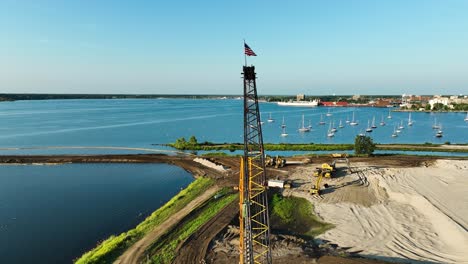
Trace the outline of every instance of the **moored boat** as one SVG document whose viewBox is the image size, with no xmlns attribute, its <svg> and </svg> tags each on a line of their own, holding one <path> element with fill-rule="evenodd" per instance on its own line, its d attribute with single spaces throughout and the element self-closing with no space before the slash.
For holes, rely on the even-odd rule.
<svg viewBox="0 0 468 264">
<path fill-rule="evenodd" d="M 375 117 L 374 115 L 371 128 L 374 129 L 378 127 L 375 125 Z"/>
<path fill-rule="evenodd" d="M 268 120 L 266 121 L 270 123 L 271 123 L 275 121 L 272 117 L 271 113 L 270 112 Z"/>
<path fill-rule="evenodd" d="M 370 125 L 370 120 L 368 120 L 368 125 L 366 131 L 368 133 L 372 132 L 373 131 Z"/>
<path fill-rule="evenodd" d="M 319 101 L 317 100 L 313 100 L 311 101 L 296 101 L 280 102 L 276 103 L 280 106 L 287 106 L 304 107 L 314 107 L 318 106 Z"/>
<path fill-rule="evenodd" d="M 355 126 L 359 124 L 357 123 L 359 122 L 355 121 L 355 114 L 353 110 L 353 116 L 352 120 L 349 124 L 352 126 Z"/>
<path fill-rule="evenodd" d="M 310 128 L 309 127 L 305 127 L 304 122 L 304 113 L 302 116 L 302 127 L 297 130 L 300 132 L 310 132 Z"/>
</svg>

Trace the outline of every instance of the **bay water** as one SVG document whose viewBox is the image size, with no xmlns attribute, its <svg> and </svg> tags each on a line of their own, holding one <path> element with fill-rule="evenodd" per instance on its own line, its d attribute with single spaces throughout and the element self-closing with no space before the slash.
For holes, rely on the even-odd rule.
<svg viewBox="0 0 468 264">
<path fill-rule="evenodd" d="M 111 235 L 117 235 L 134 227 L 155 210 L 165 203 L 183 188 L 193 181 L 192 175 L 179 167 L 165 164 L 66 164 L 53 166 L 45 165 L 0 165 L 0 263 L 47 263 L 70 263 L 103 240 Z"/>
<path fill-rule="evenodd" d="M 143 149 L 165 149 L 152 144 L 164 144 L 173 142 L 180 137 L 188 138 L 193 135 L 201 142 L 206 141 L 221 143 L 226 142 L 243 142 L 243 127 L 242 100 L 165 99 L 86 100 L 53 100 L 4 102 L 0 103 L 0 154 L 6 154 L 101 153 L 124 153 L 147 152 Z M 465 113 L 430 113 L 416 112 L 412 113 L 413 126 L 407 126 L 409 112 L 391 112 L 392 119 L 388 119 L 389 109 L 368 107 L 352 108 L 329 108 L 325 107 L 307 108 L 278 106 L 274 103 L 260 103 L 261 116 L 265 123 L 262 127 L 264 143 L 353 143 L 356 135 L 365 132 L 368 123 L 374 119 L 377 127 L 370 135 L 376 143 L 468 143 L 468 122 L 464 121 Z M 56 149 L 43 147 L 68 147 L 81 147 L 85 146 L 96 147 L 122 147 L 126 149 L 112 149 L 108 148 L 94 149 Z M 311 133 L 301 133 L 297 130 L 302 124 L 302 114 L 306 125 L 312 125 Z M 435 122 L 443 126 L 443 138 L 435 137 L 436 131 L 431 127 Z M 401 124 L 405 127 L 396 139 L 391 136 L 395 127 Z M 338 130 L 333 138 L 326 137 L 331 122 Z M 288 137 L 280 137 L 283 117 L 285 121 Z M 353 111 L 359 126 L 350 126 L 344 121 L 352 119 Z M 275 122 L 270 123 L 265 121 L 271 115 Z M 325 121 L 326 125 L 318 125 L 321 118 Z M 378 125 L 383 118 L 386 126 Z M 341 120 L 344 128 L 337 128 Z M 329 111 L 332 116 L 325 116 Z"/>
</svg>

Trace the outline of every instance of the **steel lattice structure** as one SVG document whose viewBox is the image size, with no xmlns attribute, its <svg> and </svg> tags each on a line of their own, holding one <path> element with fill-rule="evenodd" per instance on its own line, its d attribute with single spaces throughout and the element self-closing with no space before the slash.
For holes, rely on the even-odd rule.
<svg viewBox="0 0 468 264">
<path fill-rule="evenodd" d="M 263 144 L 262 132 L 256 85 L 256 75 L 254 66 L 243 66 L 244 92 L 244 155 L 241 160 L 241 166 L 239 187 L 240 197 L 240 263 L 271 263 L 270 232 L 268 208 L 267 185 L 265 166 L 265 158 Z"/>
</svg>

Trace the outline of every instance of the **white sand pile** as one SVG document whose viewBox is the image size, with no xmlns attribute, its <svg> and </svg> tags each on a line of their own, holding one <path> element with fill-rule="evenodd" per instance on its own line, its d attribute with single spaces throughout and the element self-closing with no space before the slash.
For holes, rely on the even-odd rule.
<svg viewBox="0 0 468 264">
<path fill-rule="evenodd" d="M 221 172 L 225 172 L 226 170 L 222 165 L 218 165 L 213 162 L 210 161 L 206 159 L 200 158 L 196 158 L 192 161 L 194 161 L 203 165 L 207 167 L 212 168 L 216 170 Z"/>
<path fill-rule="evenodd" d="M 316 212 L 327 222 L 335 224 L 335 228 L 318 237 L 338 244 L 342 247 L 350 247 L 349 251 L 360 251 L 361 255 L 375 258 L 386 257 L 383 259 L 398 262 L 408 262 L 408 259 L 418 261 L 427 261 L 441 263 L 468 263 L 468 161 L 440 160 L 429 167 L 384 169 L 380 168 L 358 167 L 362 171 L 358 176 L 367 178 L 368 184 L 357 185 L 353 184 L 343 186 L 323 195 L 323 199 L 314 198 Z M 370 201 L 366 205 L 359 200 L 353 201 L 360 193 Z M 349 181 L 355 180 L 356 174 L 345 176 Z"/>
</svg>

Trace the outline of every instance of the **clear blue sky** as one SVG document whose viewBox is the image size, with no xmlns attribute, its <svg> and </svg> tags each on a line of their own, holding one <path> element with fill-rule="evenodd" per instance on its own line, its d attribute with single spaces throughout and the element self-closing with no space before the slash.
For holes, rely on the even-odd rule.
<svg viewBox="0 0 468 264">
<path fill-rule="evenodd" d="M 240 94 L 242 90 L 241 69 L 243 61 L 243 38 L 259 56 L 249 59 L 257 68 L 259 94 L 399 94 L 403 93 L 422 94 L 468 94 L 468 0 L 386 0 L 350 1 L 346 0 L 262 1 L 180 1 L 56 0 L 1 0 L 0 5 L 0 92 L 93 93 Z"/>
</svg>

